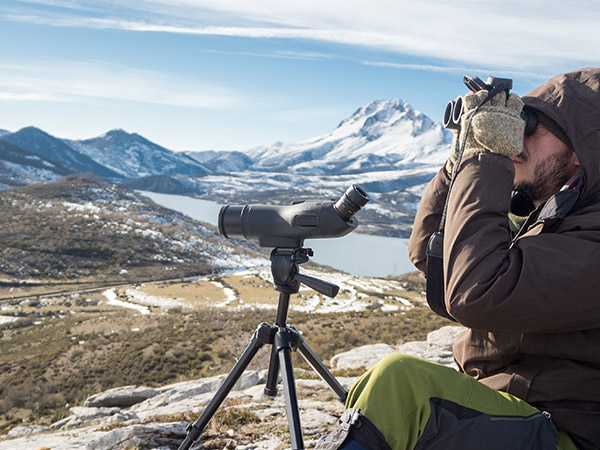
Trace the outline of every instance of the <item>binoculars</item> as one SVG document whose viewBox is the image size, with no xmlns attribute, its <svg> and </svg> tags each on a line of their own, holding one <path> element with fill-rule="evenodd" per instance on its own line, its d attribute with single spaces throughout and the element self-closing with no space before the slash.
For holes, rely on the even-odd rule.
<svg viewBox="0 0 600 450">
<path fill-rule="evenodd" d="M 465 75 L 463 81 L 467 88 L 474 92 L 485 90 L 489 91 L 495 88 L 499 91 L 506 91 L 507 97 L 513 84 L 511 79 L 504 78 L 490 77 L 484 82 L 476 76 L 471 78 Z M 443 119 L 443 124 L 446 128 L 456 130 L 460 129 L 460 122 L 463 112 L 463 100 L 460 95 L 455 100 L 448 102 L 445 109 Z M 535 131 L 538 121 L 535 111 L 529 108 L 525 107 L 521 113 L 521 117 L 525 122 L 525 135 L 529 136 Z"/>
</svg>

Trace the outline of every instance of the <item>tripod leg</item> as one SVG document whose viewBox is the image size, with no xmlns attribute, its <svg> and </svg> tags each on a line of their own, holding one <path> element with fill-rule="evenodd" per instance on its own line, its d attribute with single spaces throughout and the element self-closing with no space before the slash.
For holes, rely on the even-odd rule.
<svg viewBox="0 0 600 450">
<path fill-rule="evenodd" d="M 187 435 L 185 439 L 178 448 L 178 450 L 188 450 L 198 438 L 208 423 L 243 373 L 260 348 L 266 343 L 271 343 L 273 339 L 273 327 L 265 323 L 261 323 L 255 332 L 248 346 L 238 360 L 229 374 L 223 382 L 212 399 L 199 418 L 187 427 Z"/>
<path fill-rule="evenodd" d="M 299 339 L 298 350 L 304 358 L 311 366 L 336 394 L 341 402 L 345 403 L 348 393 L 348 391 L 344 388 L 327 368 L 319 358 L 305 342 L 301 335 L 299 335 Z"/>
<path fill-rule="evenodd" d="M 277 380 L 279 372 L 279 364 L 277 347 L 273 345 L 269 366 L 264 394 L 268 396 L 273 396 L 277 395 Z M 288 311 L 290 298 L 290 292 L 280 291 L 275 325 L 279 327 L 285 327 L 286 325 Z M 283 261 L 290 262 L 287 258 Z"/>
<path fill-rule="evenodd" d="M 278 353 L 286 403 L 286 410 L 292 447 L 293 450 L 303 450 L 304 448 L 297 397 L 294 378 L 291 354 L 292 348 L 291 343 L 293 336 L 289 329 L 281 327 L 275 337 L 275 343 Z"/>
<path fill-rule="evenodd" d="M 264 393 L 265 395 L 273 397 L 277 395 L 277 381 L 279 373 L 279 363 L 277 347 L 273 346 L 270 358 L 269 369 L 268 367 L 266 386 L 265 384 Z"/>
</svg>

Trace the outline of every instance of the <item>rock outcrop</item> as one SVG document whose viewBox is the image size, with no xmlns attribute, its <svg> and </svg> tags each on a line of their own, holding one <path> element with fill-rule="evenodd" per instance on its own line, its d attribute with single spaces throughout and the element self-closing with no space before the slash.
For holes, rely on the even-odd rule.
<svg viewBox="0 0 600 450">
<path fill-rule="evenodd" d="M 56 449 L 120 449 L 129 448 L 162 449 L 177 448 L 186 435 L 186 426 L 200 416 L 227 375 L 177 383 L 156 389 L 134 386 L 119 387 L 89 397 L 82 406 L 72 407 L 70 416 L 47 427 L 38 425 L 16 427 L 0 440 L 0 449 L 14 450 L 47 448 Z M 206 428 L 202 436 L 204 442 L 215 440 L 213 448 L 234 448 L 242 450 L 288 448 L 289 442 L 285 400 L 280 386 L 278 395 L 270 398 L 263 393 L 267 370 L 245 372 Z M 319 437 L 333 429 L 344 407 L 323 380 L 307 379 L 314 372 L 297 370 L 296 387 L 305 446 L 311 448 Z M 451 349 L 453 341 L 462 328 L 458 327 L 445 327 L 430 334 L 425 342 L 412 342 L 396 347 L 383 344 L 369 345 L 335 356 L 330 363 L 332 368 L 371 367 L 386 354 L 399 351 L 423 357 L 447 365 L 452 365 Z M 337 379 L 343 385 L 348 388 L 357 380 L 356 376 Z"/>
<path fill-rule="evenodd" d="M 403 353 L 421 357 L 440 364 L 450 366 L 456 368 L 452 354 L 452 345 L 457 336 L 465 330 L 465 327 L 455 326 L 446 326 L 429 334 L 426 341 L 409 342 L 396 347 L 383 343 L 359 347 L 349 351 L 335 355 L 331 360 L 331 369 L 346 369 L 362 367 L 369 369 L 375 365 L 381 358 L 390 353 Z"/>
</svg>

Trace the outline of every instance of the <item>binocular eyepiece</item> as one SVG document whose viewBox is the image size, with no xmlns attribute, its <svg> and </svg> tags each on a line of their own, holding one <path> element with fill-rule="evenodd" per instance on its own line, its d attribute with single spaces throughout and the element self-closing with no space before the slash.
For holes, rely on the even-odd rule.
<svg viewBox="0 0 600 450">
<path fill-rule="evenodd" d="M 340 237 L 350 233 L 358 226 L 358 222 L 353 216 L 370 200 L 368 195 L 359 185 L 353 185 L 336 201 L 306 201 L 296 202 L 286 206 L 279 206 L 252 204 L 240 205 L 226 205 L 221 208 L 218 220 L 219 233 L 226 238 L 242 238 L 250 240 L 258 240 L 260 247 L 273 247 L 296 248 L 302 247 L 304 239 L 315 238 L 327 238 Z"/>
<path fill-rule="evenodd" d="M 506 91 L 507 96 L 513 84 L 511 79 L 503 78 L 489 77 L 485 83 L 477 77 L 472 78 L 465 75 L 463 79 L 464 84 L 473 92 L 477 92 L 483 90 L 490 90 L 495 88 Z M 445 109 L 443 119 L 443 124 L 445 128 L 456 130 L 460 129 L 460 122 L 463 112 L 463 100 L 460 95 L 455 100 L 448 102 Z M 524 134 L 527 136 L 532 135 L 537 126 L 538 121 L 537 116 L 534 110 L 526 107 L 521 111 L 521 117 L 525 122 L 525 130 Z"/>
</svg>

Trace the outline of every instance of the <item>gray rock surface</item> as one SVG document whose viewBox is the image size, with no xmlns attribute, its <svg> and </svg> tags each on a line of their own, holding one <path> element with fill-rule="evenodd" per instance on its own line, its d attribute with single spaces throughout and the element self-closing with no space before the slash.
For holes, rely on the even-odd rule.
<svg viewBox="0 0 600 450">
<path fill-rule="evenodd" d="M 8 432 L 8 436 L 13 437 L 17 437 L 46 432 L 51 430 L 49 427 L 35 425 L 30 426 L 18 426 L 12 429 Z"/>
<path fill-rule="evenodd" d="M 447 326 L 428 334 L 427 341 L 409 342 L 396 347 L 385 344 L 380 344 L 368 345 L 356 348 L 346 352 L 335 355 L 330 362 L 331 369 L 347 369 L 361 367 L 368 369 L 372 367 L 382 358 L 388 354 L 393 353 L 403 353 L 421 357 L 438 363 L 456 368 L 454 362 L 452 354 L 452 346 L 456 337 L 464 331 L 465 327 L 455 326 Z"/>
<path fill-rule="evenodd" d="M 332 357 L 330 361 L 330 367 L 333 369 L 350 369 L 360 367 L 371 368 L 382 358 L 388 354 L 393 353 L 397 351 L 396 347 L 382 343 L 362 346 L 343 353 L 338 354 Z"/>
<path fill-rule="evenodd" d="M 87 398 L 84 403 L 84 406 L 89 407 L 128 407 L 159 394 L 157 390 L 145 387 L 131 386 L 124 386 L 111 389 L 101 393 L 93 395 Z"/>
</svg>

